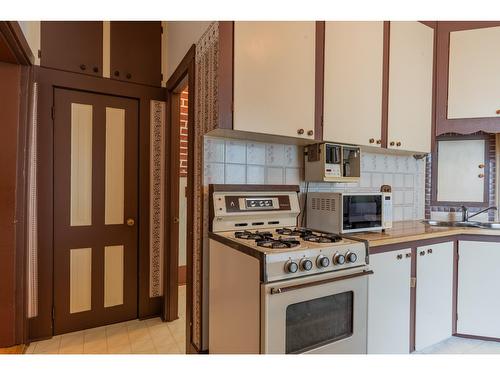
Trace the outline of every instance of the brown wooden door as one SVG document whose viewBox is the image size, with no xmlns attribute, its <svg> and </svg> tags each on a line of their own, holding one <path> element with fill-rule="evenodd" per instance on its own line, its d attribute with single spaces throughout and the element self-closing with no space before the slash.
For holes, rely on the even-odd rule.
<svg viewBox="0 0 500 375">
<path fill-rule="evenodd" d="M 136 100 L 55 88 L 54 97 L 55 112 L 54 129 L 54 335 L 131 319 L 137 318 L 137 224 L 138 202 L 138 104 Z"/>
<path fill-rule="evenodd" d="M 103 22 L 92 21 L 41 21 L 41 66 L 57 69 L 87 74 L 97 76 L 102 76 L 103 54 Z"/>
<path fill-rule="evenodd" d="M 111 78 L 121 80 L 155 86 L 161 86 L 161 22 L 157 21 L 114 21 L 110 23 L 110 66 Z"/>
</svg>

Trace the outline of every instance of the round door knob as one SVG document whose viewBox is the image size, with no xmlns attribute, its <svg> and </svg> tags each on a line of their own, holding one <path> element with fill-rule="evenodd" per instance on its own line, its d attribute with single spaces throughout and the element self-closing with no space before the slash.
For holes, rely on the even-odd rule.
<svg viewBox="0 0 500 375">
<path fill-rule="evenodd" d="M 307 271 L 311 270 L 313 265 L 311 261 L 308 259 L 302 259 L 300 262 L 300 268 L 303 270 Z"/>
<path fill-rule="evenodd" d="M 400 147 L 401 146 L 401 142 L 398 141 L 396 144 L 397 147 Z"/>
<path fill-rule="evenodd" d="M 86 65 L 85 64 L 81 64 L 80 67 L 80 69 L 84 71 L 85 69 L 86 71 Z"/>
<path fill-rule="evenodd" d="M 319 255 L 316 262 L 318 267 L 321 268 L 325 268 L 329 266 L 330 262 L 327 256 Z"/>
<path fill-rule="evenodd" d="M 127 73 L 126 76 L 127 79 L 131 79 L 132 75 L 129 73 Z"/>
<path fill-rule="evenodd" d="M 93 72 L 98 73 L 99 70 L 98 67 L 94 67 L 93 70 Z"/>
<path fill-rule="evenodd" d="M 297 272 L 299 267 L 297 263 L 292 261 L 289 261 L 285 266 L 286 271 L 289 273 L 295 273 Z"/>
<path fill-rule="evenodd" d="M 500 115 L 500 109 L 498 109 L 497 111 L 496 109 L 496 114 L 499 115 Z"/>
<path fill-rule="evenodd" d="M 304 134 L 304 129 L 298 129 L 297 132 L 297 134 L 301 135 Z"/>
<path fill-rule="evenodd" d="M 478 175 L 479 178 L 483 178 L 486 176 L 482 173 L 481 173 L 479 174 Z"/>
<path fill-rule="evenodd" d="M 375 143 L 375 139 L 374 138 L 370 138 L 369 141 L 370 145 L 371 144 Z"/>
<path fill-rule="evenodd" d="M 114 71 L 114 76 L 119 77 L 120 74 L 119 71 L 115 70 L 117 71 Z"/>
<path fill-rule="evenodd" d="M 425 255 L 425 251 L 420 251 L 419 255 L 420 253 L 420 256 L 424 256 Z"/>
<path fill-rule="evenodd" d="M 390 144 L 390 146 L 395 146 L 395 142 L 393 141 L 391 141 Z"/>
<path fill-rule="evenodd" d="M 345 263 L 345 256 L 339 253 L 335 253 L 333 257 L 333 263 L 336 265 L 341 265 Z"/>
<path fill-rule="evenodd" d="M 403 258 L 402 254 L 398 254 L 397 257 L 398 260 L 401 260 Z"/>
<path fill-rule="evenodd" d="M 357 259 L 357 257 L 356 253 L 351 252 L 347 252 L 345 256 L 347 262 L 350 263 L 355 263 Z"/>
<path fill-rule="evenodd" d="M 307 133 L 308 136 L 313 136 L 314 133 L 313 130 L 309 130 Z"/>
<path fill-rule="evenodd" d="M 381 143 L 381 139 L 378 139 L 376 142 L 376 144 L 380 145 Z"/>
<path fill-rule="evenodd" d="M 129 218 L 126 220 L 126 224 L 129 226 L 134 226 L 135 224 L 135 220 L 131 218 Z"/>
</svg>

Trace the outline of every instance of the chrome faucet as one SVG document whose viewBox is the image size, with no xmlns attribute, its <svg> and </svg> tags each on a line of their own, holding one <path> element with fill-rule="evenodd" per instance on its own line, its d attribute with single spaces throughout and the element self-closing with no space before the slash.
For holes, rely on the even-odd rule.
<svg viewBox="0 0 500 375">
<path fill-rule="evenodd" d="M 491 209 L 497 210 L 497 208 L 496 206 L 492 206 L 479 211 L 471 215 L 469 215 L 468 211 L 470 210 L 465 206 L 463 206 L 461 207 L 462 211 L 462 220 L 463 222 L 467 222 L 469 219 L 482 213 L 490 210 Z"/>
</svg>

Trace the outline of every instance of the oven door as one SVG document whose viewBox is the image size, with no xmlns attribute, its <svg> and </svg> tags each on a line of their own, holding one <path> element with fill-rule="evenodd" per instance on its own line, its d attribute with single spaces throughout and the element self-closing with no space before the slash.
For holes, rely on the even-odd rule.
<svg viewBox="0 0 500 375">
<path fill-rule="evenodd" d="M 263 353 L 290 354 L 294 353 L 335 354 L 363 354 L 367 352 L 367 323 L 368 275 L 373 273 L 365 268 L 335 272 L 264 285 L 262 287 L 262 339 L 261 348 Z"/>
<path fill-rule="evenodd" d="M 343 197 L 342 233 L 356 232 L 368 230 L 378 230 L 382 229 L 383 218 L 382 217 L 382 194 L 364 194 L 358 195 L 344 194 Z"/>
</svg>

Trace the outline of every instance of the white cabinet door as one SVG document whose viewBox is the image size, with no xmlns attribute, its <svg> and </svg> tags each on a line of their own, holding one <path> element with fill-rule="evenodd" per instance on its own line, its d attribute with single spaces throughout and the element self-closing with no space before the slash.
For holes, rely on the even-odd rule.
<svg viewBox="0 0 500 375">
<path fill-rule="evenodd" d="M 325 27 L 324 103 L 324 121 L 323 138 L 327 141 L 375 146 L 380 147 L 381 133 L 382 98 L 383 54 L 383 22 L 375 22 L 326 22 Z"/>
<path fill-rule="evenodd" d="M 446 339 L 452 335 L 452 323 L 453 319 L 452 315 L 453 297 L 453 258 L 454 246 L 453 242 L 446 242 L 417 248 L 417 271 L 416 302 L 416 322 L 415 349 L 420 350 Z"/>
<path fill-rule="evenodd" d="M 410 342 L 410 292 L 411 258 L 405 255 L 412 253 L 410 248 L 378 254 L 370 255 L 370 265 L 374 273 L 369 279 L 368 338 L 368 354 L 408 354 Z"/>
<path fill-rule="evenodd" d="M 310 139 L 314 139 L 315 83 L 315 22 L 235 22 L 234 29 L 234 107 L 233 128 L 237 130 Z M 298 134 L 298 129 L 303 129 L 303 134 Z"/>
<path fill-rule="evenodd" d="M 447 115 L 448 119 L 495 117 L 500 117 L 500 93 L 500 76 L 498 68 L 500 64 L 500 27 L 492 27 L 471 30 L 455 31 L 450 33 L 449 60 L 448 107 Z"/>
<path fill-rule="evenodd" d="M 487 337 L 500 338 L 500 274 L 499 270 L 500 258 L 500 243 L 492 242 L 459 241 L 458 289 L 457 322 L 457 333 Z"/>
<path fill-rule="evenodd" d="M 388 148 L 421 152 L 430 152 L 431 148 L 432 126 L 433 72 L 434 40 L 434 29 L 419 22 L 390 22 L 389 79 L 388 124 Z"/>
</svg>

